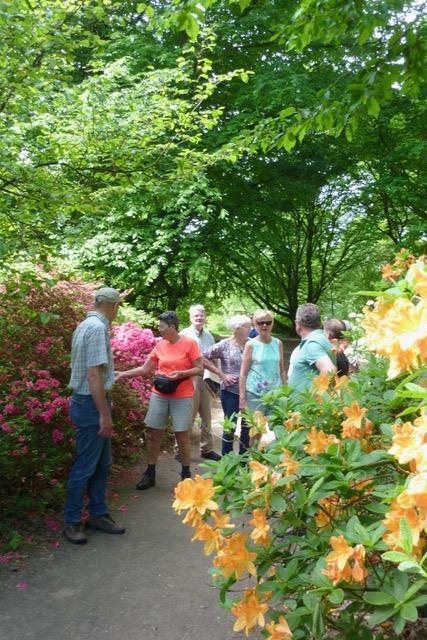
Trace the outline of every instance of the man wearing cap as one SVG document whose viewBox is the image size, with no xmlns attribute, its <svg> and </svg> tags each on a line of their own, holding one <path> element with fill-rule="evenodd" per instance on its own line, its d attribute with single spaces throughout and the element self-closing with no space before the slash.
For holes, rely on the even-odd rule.
<svg viewBox="0 0 427 640">
<path fill-rule="evenodd" d="M 70 417 L 76 428 L 76 458 L 68 479 L 65 518 L 64 535 L 69 542 L 82 545 L 88 540 L 81 524 L 81 513 L 83 505 L 83 497 L 87 493 L 89 497 L 89 517 L 86 523 L 87 528 L 113 534 L 121 534 L 125 532 L 125 528 L 115 523 L 108 514 L 106 499 L 107 482 L 111 465 L 111 439 L 113 427 L 111 412 L 110 391 L 114 381 L 114 371 L 109 334 L 109 326 L 116 316 L 121 300 L 120 294 L 116 289 L 105 287 L 95 291 L 94 308 L 78 326 L 73 334 L 71 356 L 71 379 L 69 385 L 73 391 L 70 404 Z"/>
</svg>

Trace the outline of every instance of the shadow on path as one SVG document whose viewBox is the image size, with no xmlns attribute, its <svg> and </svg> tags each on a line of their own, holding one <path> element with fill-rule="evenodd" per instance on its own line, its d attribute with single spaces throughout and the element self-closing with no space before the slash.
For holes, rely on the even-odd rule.
<svg viewBox="0 0 427 640">
<path fill-rule="evenodd" d="M 173 488 L 178 478 L 179 466 L 171 456 L 159 461 L 157 487 L 141 493 L 130 487 L 120 490 L 121 501 L 129 506 L 128 513 L 113 513 L 113 517 L 127 526 L 127 533 L 122 536 L 111 536 L 91 531 L 88 544 L 81 547 L 74 546 L 64 541 L 55 553 L 34 558 L 18 573 L 5 574 L 0 581 L 0 636 L 6 640 L 216 640 L 230 640 L 243 637 L 232 632 L 233 616 L 218 606 L 218 592 L 212 587 L 208 571 L 210 559 L 203 556 L 201 544 L 190 542 L 191 532 L 172 511 Z M 20 581 L 28 582 L 28 588 L 19 591 L 15 585 Z"/>
</svg>

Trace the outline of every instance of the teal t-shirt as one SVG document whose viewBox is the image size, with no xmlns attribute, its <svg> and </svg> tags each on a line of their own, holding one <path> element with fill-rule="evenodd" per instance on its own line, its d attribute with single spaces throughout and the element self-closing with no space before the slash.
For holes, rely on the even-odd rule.
<svg viewBox="0 0 427 640">
<path fill-rule="evenodd" d="M 270 343 L 264 343 L 256 339 L 249 340 L 252 347 L 252 358 L 246 382 L 246 390 L 251 393 L 257 396 L 261 396 L 272 389 L 282 385 L 280 370 L 280 354 L 279 339 L 272 337 Z"/>
<path fill-rule="evenodd" d="M 292 369 L 289 376 L 288 384 L 293 392 L 300 392 L 310 387 L 312 379 L 319 373 L 314 363 L 322 357 L 327 356 L 334 362 L 334 359 L 331 345 L 321 328 L 313 331 L 301 342 L 293 354 L 292 361 Z"/>
</svg>

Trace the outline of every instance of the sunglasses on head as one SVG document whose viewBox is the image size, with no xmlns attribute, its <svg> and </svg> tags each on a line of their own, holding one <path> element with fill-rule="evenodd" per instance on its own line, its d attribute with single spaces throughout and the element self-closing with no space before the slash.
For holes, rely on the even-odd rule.
<svg viewBox="0 0 427 640">
<path fill-rule="evenodd" d="M 271 326 L 272 324 L 272 320 L 263 320 L 259 321 L 256 321 L 256 324 L 261 326 L 262 325 Z"/>
</svg>

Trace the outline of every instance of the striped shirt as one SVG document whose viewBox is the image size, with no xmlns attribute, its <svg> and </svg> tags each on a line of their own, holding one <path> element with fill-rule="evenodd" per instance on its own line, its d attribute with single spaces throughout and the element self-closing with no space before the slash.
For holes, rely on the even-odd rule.
<svg viewBox="0 0 427 640">
<path fill-rule="evenodd" d="M 87 378 L 87 374 L 88 368 L 102 365 L 103 369 L 103 373 L 104 387 L 106 391 L 110 390 L 113 385 L 114 379 L 114 368 L 109 335 L 109 323 L 107 319 L 103 314 L 96 311 L 91 311 L 87 315 L 84 321 L 80 323 L 74 332 L 72 340 L 71 359 L 71 377 L 69 385 L 73 390 L 74 393 L 86 395 L 90 395 L 90 391 Z"/>
</svg>

